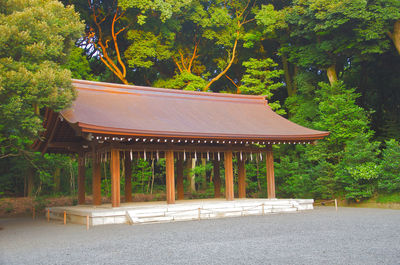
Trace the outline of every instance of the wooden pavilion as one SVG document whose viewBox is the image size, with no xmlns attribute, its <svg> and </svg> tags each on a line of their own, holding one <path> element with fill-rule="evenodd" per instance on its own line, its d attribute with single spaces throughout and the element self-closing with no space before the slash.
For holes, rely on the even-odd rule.
<svg viewBox="0 0 400 265">
<path fill-rule="evenodd" d="M 198 92 L 146 87 L 77 80 L 72 80 L 78 95 L 71 107 L 58 113 L 47 108 L 44 123 L 45 130 L 41 140 L 34 142 L 34 149 L 42 152 L 59 153 L 77 153 L 79 157 L 78 182 L 78 204 L 85 204 L 85 161 L 92 158 L 93 174 L 92 181 L 94 205 L 101 205 L 101 163 L 109 160 L 111 169 L 112 207 L 120 207 L 120 159 L 124 157 L 125 175 L 125 202 L 132 202 L 131 161 L 136 157 L 147 159 L 166 157 L 166 195 L 168 204 L 175 204 L 175 181 L 178 201 L 184 198 L 183 176 L 183 161 L 192 158 L 198 159 L 203 158 L 213 161 L 215 197 L 220 197 L 220 161 L 224 161 L 225 173 L 225 200 L 234 200 L 234 183 L 232 159 L 236 155 L 238 162 L 238 198 L 246 197 L 246 180 L 245 164 L 246 160 L 253 159 L 254 155 L 265 158 L 267 173 L 268 198 L 275 198 L 275 183 L 272 144 L 309 144 L 328 135 L 330 133 L 306 128 L 296 124 L 274 113 L 263 96 L 256 96 Z"/>
</svg>

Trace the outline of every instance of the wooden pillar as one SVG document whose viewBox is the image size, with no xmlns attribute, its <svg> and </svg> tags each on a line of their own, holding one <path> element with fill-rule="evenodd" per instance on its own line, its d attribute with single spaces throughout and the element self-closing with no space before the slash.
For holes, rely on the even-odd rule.
<svg viewBox="0 0 400 265">
<path fill-rule="evenodd" d="M 80 205 L 85 204 L 85 168 L 84 153 L 79 153 L 78 158 L 78 204 Z"/>
<path fill-rule="evenodd" d="M 225 159 L 225 184 L 226 200 L 233 200 L 234 198 L 234 187 L 233 174 L 232 155 L 232 151 L 226 151 L 224 155 Z"/>
<path fill-rule="evenodd" d="M 275 185 L 274 168 L 274 164 L 272 147 L 270 146 L 269 146 L 266 152 L 266 162 L 267 182 L 267 189 L 268 197 L 269 199 L 274 198 L 276 198 L 275 193 Z"/>
<path fill-rule="evenodd" d="M 183 160 L 182 158 L 178 158 L 177 161 L 177 192 L 178 200 L 183 200 L 184 198 L 184 193 L 183 176 Z"/>
<path fill-rule="evenodd" d="M 132 162 L 130 159 L 130 154 L 129 152 L 125 152 L 124 166 L 125 168 L 125 202 L 132 202 Z"/>
<path fill-rule="evenodd" d="M 220 163 L 218 160 L 214 160 L 213 163 L 213 169 L 214 177 L 213 175 L 214 189 L 214 197 L 216 198 L 220 198 L 221 194 L 220 189 L 221 185 L 220 172 Z"/>
<path fill-rule="evenodd" d="M 101 165 L 97 154 L 95 150 L 95 148 L 93 148 L 92 157 L 93 157 L 92 166 L 92 180 L 93 200 L 93 205 L 101 205 L 102 201 L 101 196 Z"/>
<path fill-rule="evenodd" d="M 246 175 L 245 164 L 245 160 L 240 161 L 238 158 L 238 197 L 241 198 L 246 198 Z"/>
<path fill-rule="evenodd" d="M 120 157 L 119 150 L 115 149 L 112 149 L 111 152 L 110 170 L 111 172 L 111 199 L 112 207 L 119 207 L 120 205 Z"/>
<path fill-rule="evenodd" d="M 170 151 L 165 151 L 166 165 L 166 191 L 167 203 L 170 204 L 174 204 L 175 202 L 175 195 L 174 166 L 174 155 L 173 151 L 169 150 Z"/>
</svg>

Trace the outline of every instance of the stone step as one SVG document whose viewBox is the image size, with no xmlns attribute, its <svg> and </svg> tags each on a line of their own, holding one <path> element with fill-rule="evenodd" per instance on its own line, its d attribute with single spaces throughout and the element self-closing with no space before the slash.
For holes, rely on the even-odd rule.
<svg viewBox="0 0 400 265">
<path fill-rule="evenodd" d="M 206 200 L 196 201 L 192 203 L 190 201 L 178 202 L 176 204 L 170 205 L 163 203 L 156 204 L 130 205 L 113 208 L 105 206 L 101 207 L 82 206 L 54 207 L 48 208 L 50 211 L 50 218 L 62 221 L 64 217 L 64 211 L 67 211 L 67 223 L 75 223 L 86 224 L 88 215 L 90 225 L 119 224 L 126 223 L 135 224 L 154 223 L 178 221 L 183 221 L 232 217 L 278 213 L 286 213 L 313 209 L 313 200 L 277 199 L 239 199 L 236 201 L 224 201 Z"/>
</svg>

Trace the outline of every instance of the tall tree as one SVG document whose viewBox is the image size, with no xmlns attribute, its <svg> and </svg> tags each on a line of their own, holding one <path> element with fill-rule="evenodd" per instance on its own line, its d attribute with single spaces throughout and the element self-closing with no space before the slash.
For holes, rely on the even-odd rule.
<svg viewBox="0 0 400 265">
<path fill-rule="evenodd" d="M 65 7 L 60 2 L 53 0 L 34 0 L 30 1 L 2 0 L 0 4 L 0 118 L 0 158 L 19 155 L 25 152 L 26 148 L 42 129 L 42 123 L 41 108 L 49 107 L 57 111 L 62 109 L 69 105 L 75 96 L 74 90 L 71 84 L 70 71 L 63 69 L 60 65 L 65 62 L 73 42 L 83 33 L 83 25 L 73 7 L 69 6 Z"/>
<path fill-rule="evenodd" d="M 152 45 L 133 44 L 132 49 L 129 53 L 128 60 L 131 67 L 139 66 L 148 67 L 161 60 L 170 59 L 175 66 L 173 76 L 169 75 L 162 77 L 156 84 L 157 86 L 204 91 L 210 90 L 212 85 L 223 77 L 237 60 L 239 49 L 245 33 L 247 24 L 255 20 L 251 11 L 255 1 L 251 0 L 233 1 L 224 1 L 218 0 L 212 1 L 194 0 L 186 2 L 186 6 L 179 2 L 175 2 L 174 9 L 174 15 L 169 18 L 156 30 L 149 28 L 150 24 L 146 23 L 141 31 L 132 30 L 132 36 L 137 36 L 134 40 L 144 39 L 147 44 L 150 40 Z M 141 55 L 140 48 L 148 51 L 146 55 L 147 61 L 152 60 L 148 65 L 140 64 L 137 50 Z M 145 60 L 145 56 L 139 59 Z"/>
<path fill-rule="evenodd" d="M 258 14 L 259 21 L 265 25 L 272 26 L 269 14 L 279 18 L 284 17 L 285 24 L 280 24 L 282 20 L 277 20 L 281 28 L 287 27 L 291 35 L 286 44 L 280 51 L 284 54 L 289 54 L 289 60 L 303 67 L 315 67 L 326 72 L 329 82 L 332 84 L 338 80 L 338 71 L 344 71 L 352 60 L 365 60 L 369 54 L 381 53 L 389 48 L 389 40 L 387 36 L 391 36 L 395 43 L 396 27 L 392 31 L 390 27 L 396 26 L 397 21 L 400 17 L 399 5 L 398 1 L 339 0 L 320 1 L 312 0 L 294 0 L 292 4 L 276 12 L 272 5 L 263 8 Z"/>
<path fill-rule="evenodd" d="M 254 10 L 257 23 L 259 29 L 254 31 L 247 36 L 248 41 L 252 46 L 254 41 L 264 40 L 265 39 L 274 41 L 277 43 L 279 52 L 278 52 L 281 62 L 282 68 L 284 72 L 284 77 L 285 85 L 288 96 L 296 95 L 297 85 L 295 81 L 296 74 L 298 73 L 298 66 L 292 61 L 290 63 L 288 58 L 289 54 L 285 48 L 291 45 L 289 41 L 290 37 L 290 29 L 286 20 L 286 13 L 291 4 L 291 1 L 272 1 L 272 3 L 260 5 L 262 6 Z"/>
<path fill-rule="evenodd" d="M 106 67 L 125 84 L 128 84 L 127 77 L 127 69 L 126 64 L 123 59 L 123 54 L 120 49 L 119 35 L 125 32 L 129 24 L 126 20 L 124 11 L 119 7 L 117 1 L 94 1 L 88 0 L 88 7 L 90 14 L 90 21 L 86 31 L 86 37 L 82 43 L 82 45 L 89 46 L 93 55 L 97 56 Z"/>
<path fill-rule="evenodd" d="M 396 0 L 376 0 L 374 1 L 370 1 L 367 6 L 367 13 L 371 18 L 370 23 L 366 23 L 362 26 L 360 30 L 363 34 L 367 36 L 366 40 L 369 41 L 374 38 L 378 39 L 382 42 L 386 43 L 385 34 L 389 37 L 398 53 L 400 56 L 400 2 Z"/>
<path fill-rule="evenodd" d="M 265 95 L 268 99 L 272 98 L 274 90 L 278 89 L 280 87 L 284 85 L 280 82 L 280 78 L 283 73 L 282 70 L 277 69 L 278 64 L 269 58 L 263 59 L 257 59 L 251 58 L 247 61 L 243 62 L 243 64 L 246 68 L 245 74 L 243 76 L 241 81 L 242 85 L 238 89 L 241 93 L 246 94 Z M 279 114 L 285 114 L 285 112 L 281 107 L 279 101 L 274 102 L 270 101 L 269 106 L 273 109 Z"/>
<path fill-rule="evenodd" d="M 371 197 L 373 194 L 375 182 L 379 172 L 374 166 L 377 162 L 378 149 L 379 143 L 370 141 L 374 132 L 370 130 L 368 112 L 356 105 L 356 100 L 360 95 L 355 93 L 355 89 L 347 88 L 341 80 L 333 84 L 321 83 L 316 87 L 311 83 L 299 86 L 299 92 L 288 100 L 289 109 L 295 108 L 290 112 L 294 113 L 292 119 L 300 124 L 321 130 L 329 131 L 330 135 L 325 139 L 320 141 L 314 146 L 296 146 L 298 153 L 282 154 L 288 158 L 282 160 L 289 169 L 295 162 L 300 166 L 299 171 L 293 170 L 287 180 L 297 184 L 301 180 L 307 183 L 313 182 L 313 196 L 327 198 L 339 195 L 351 199 L 359 199 Z"/>
</svg>

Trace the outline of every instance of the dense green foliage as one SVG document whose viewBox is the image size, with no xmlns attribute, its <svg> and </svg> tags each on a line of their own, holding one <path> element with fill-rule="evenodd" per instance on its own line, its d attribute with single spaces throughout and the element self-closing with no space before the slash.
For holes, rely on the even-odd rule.
<svg viewBox="0 0 400 265">
<path fill-rule="evenodd" d="M 75 191 L 76 165 L 75 159 L 61 156 L 32 154 L 26 148 L 40 131 L 41 117 L 40 109 L 51 107 L 57 110 L 66 107 L 74 97 L 70 84 L 70 77 L 84 79 L 190 90 L 265 95 L 271 107 L 294 122 L 313 129 L 330 131 L 329 137 L 312 145 L 274 145 L 277 189 L 278 197 L 332 198 L 337 197 L 358 201 L 385 194 L 400 193 L 400 74 L 400 2 L 395 0 L 295 0 L 275 1 L 237 0 L 233 1 L 211 0 L 138 1 L 132 0 L 108 1 L 92 1 L 64 0 L 64 5 L 74 4 L 75 11 L 55 1 L 43 0 L 22 1 L 0 0 L 0 143 L 1 151 L 0 192 L 19 195 L 30 193 L 66 193 Z M 164 162 L 137 160 L 133 167 L 133 193 L 158 193 L 164 189 Z M 196 167 L 187 166 L 185 172 L 195 175 L 195 191 L 191 191 L 191 176 L 185 178 L 185 189 L 194 196 L 211 196 L 213 191 L 211 162 L 204 164 L 199 160 Z M 265 164 L 256 154 L 247 164 L 247 193 L 252 196 L 266 196 Z M 102 192 L 109 197 L 110 184 L 108 164 L 103 167 Z M 90 165 L 87 166 L 87 189 L 91 190 Z M 83 37 L 79 34 L 83 29 L 75 10 L 86 25 Z M 34 175 L 33 188 L 27 189 L 30 175 Z M 70 47 L 71 40 L 76 41 L 76 47 Z"/>
<path fill-rule="evenodd" d="M 42 157 L 29 151 L 29 147 L 43 129 L 42 125 L 43 117 L 40 110 L 46 107 L 60 110 L 68 106 L 75 97 L 75 93 L 71 85 L 71 76 L 70 71 L 60 66 L 66 61 L 75 40 L 80 36 L 83 26 L 79 19 L 79 16 L 72 7 L 64 7 L 59 1 L 41 0 L 24 1 L 4 0 L 0 2 L 0 123 L 0 155 L 2 166 L 2 192 L 8 191 L 10 182 L 15 184 L 13 191 L 19 193 L 20 181 L 17 177 L 20 173 L 24 174 L 33 168 L 37 171 L 41 182 L 51 183 L 48 178 L 49 169 L 53 169 L 55 165 L 60 168 L 65 159 L 59 159 L 55 156 Z"/>
<path fill-rule="evenodd" d="M 49 107 L 59 110 L 64 108 L 72 101 L 75 95 L 70 79 L 70 71 L 64 69 L 60 66 L 67 57 L 68 52 L 75 39 L 79 37 L 83 26 L 72 7 L 64 8 L 62 4 L 56 1 L 5 1 L 1 1 L 0 18 L 0 116 L 1 123 L 0 128 L 0 158 L 21 154 L 26 148 L 42 129 L 42 118 L 39 110 L 45 107 Z"/>
<path fill-rule="evenodd" d="M 400 163 L 400 143 L 393 139 L 386 142 L 386 149 L 383 150 L 381 166 L 380 179 L 379 177 L 378 185 L 379 189 L 385 192 L 400 192 L 400 177 L 399 173 Z"/>
</svg>

